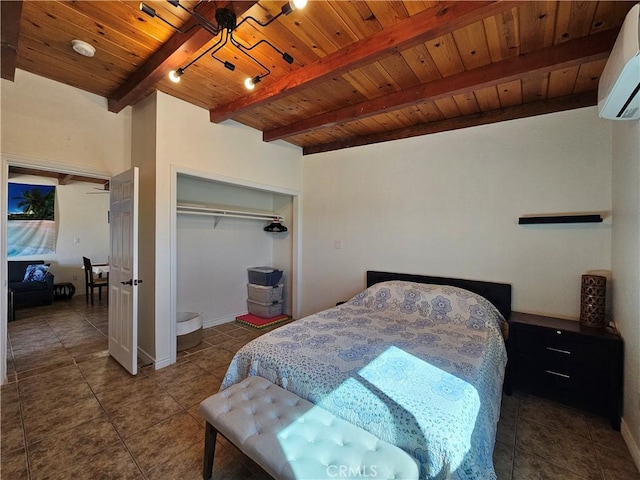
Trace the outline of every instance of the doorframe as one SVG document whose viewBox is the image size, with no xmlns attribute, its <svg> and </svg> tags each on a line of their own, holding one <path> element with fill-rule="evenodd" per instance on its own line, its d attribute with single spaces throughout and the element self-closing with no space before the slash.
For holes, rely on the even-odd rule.
<svg viewBox="0 0 640 480">
<path fill-rule="evenodd" d="M 94 169 L 88 169 L 78 165 L 9 153 L 0 154 L 2 162 L 0 177 L 0 208 L 2 212 L 0 222 L 0 233 L 2 240 L 0 244 L 0 258 L 3 263 L 3 267 L 0 271 L 0 283 L 1 287 L 0 302 L 0 384 L 5 385 L 8 379 L 6 357 L 8 342 L 8 274 L 6 266 L 8 261 L 6 244 L 7 228 L 7 198 L 9 174 L 8 170 L 10 166 L 31 168 L 58 172 L 72 175 L 89 176 L 101 179 L 109 180 L 111 175 L 107 172 Z"/>
<path fill-rule="evenodd" d="M 301 191 L 241 179 L 189 168 L 171 163 L 170 190 L 170 203 L 171 207 L 170 224 L 170 313 L 170 364 L 176 363 L 177 357 L 177 311 L 177 191 L 177 182 L 179 174 L 191 176 L 239 187 L 245 187 L 271 193 L 287 195 L 292 196 L 292 205 L 293 225 L 290 229 L 293 238 L 292 243 L 291 273 L 292 277 L 291 287 L 292 293 L 292 315 L 294 319 L 299 318 L 301 310 L 302 224 L 302 195 Z"/>
</svg>

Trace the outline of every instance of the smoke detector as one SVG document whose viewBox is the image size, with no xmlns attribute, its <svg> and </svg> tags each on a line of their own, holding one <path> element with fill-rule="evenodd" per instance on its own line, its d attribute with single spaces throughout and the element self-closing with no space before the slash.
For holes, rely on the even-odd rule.
<svg viewBox="0 0 640 480">
<path fill-rule="evenodd" d="M 95 53 L 95 48 L 88 43 L 77 39 L 71 41 L 73 50 L 79 54 L 88 57 L 93 57 Z"/>
</svg>

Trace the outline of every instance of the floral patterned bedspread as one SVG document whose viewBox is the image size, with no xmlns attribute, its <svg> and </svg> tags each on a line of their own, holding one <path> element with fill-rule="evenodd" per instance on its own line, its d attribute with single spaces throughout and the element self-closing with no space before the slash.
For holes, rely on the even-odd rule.
<svg viewBox="0 0 640 480">
<path fill-rule="evenodd" d="M 252 341 L 240 349 L 232 360 L 222 385 L 221 390 L 252 375 L 261 376 L 410 453 L 421 465 L 420 479 L 496 479 L 492 459 L 507 355 L 500 327 L 504 319 L 494 306 L 482 297 L 460 288 L 398 281 L 378 283 L 359 294 L 346 303 L 285 325 Z"/>
</svg>

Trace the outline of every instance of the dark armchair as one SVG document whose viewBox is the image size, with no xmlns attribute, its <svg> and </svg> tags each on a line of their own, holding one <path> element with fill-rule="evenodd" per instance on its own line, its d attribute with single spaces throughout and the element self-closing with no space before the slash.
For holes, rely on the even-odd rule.
<svg viewBox="0 0 640 480">
<path fill-rule="evenodd" d="M 54 297 L 54 274 L 47 272 L 42 282 L 37 277 L 32 281 L 24 281 L 27 268 L 30 265 L 44 265 L 45 261 L 30 260 L 25 261 L 8 261 L 8 273 L 9 289 L 12 293 L 13 297 L 13 308 L 16 309 L 45 305 L 52 305 Z"/>
</svg>

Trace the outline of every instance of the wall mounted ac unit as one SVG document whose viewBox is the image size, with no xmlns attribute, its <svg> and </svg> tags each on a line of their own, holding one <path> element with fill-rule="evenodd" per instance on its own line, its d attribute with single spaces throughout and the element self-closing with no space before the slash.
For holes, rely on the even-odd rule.
<svg viewBox="0 0 640 480">
<path fill-rule="evenodd" d="M 640 118 L 640 32 L 639 28 L 640 22 L 640 4 L 636 4 L 627 15 L 617 38 L 615 44 L 601 76 L 598 87 L 598 105 L 599 117 L 617 120 L 634 120 Z"/>
</svg>

